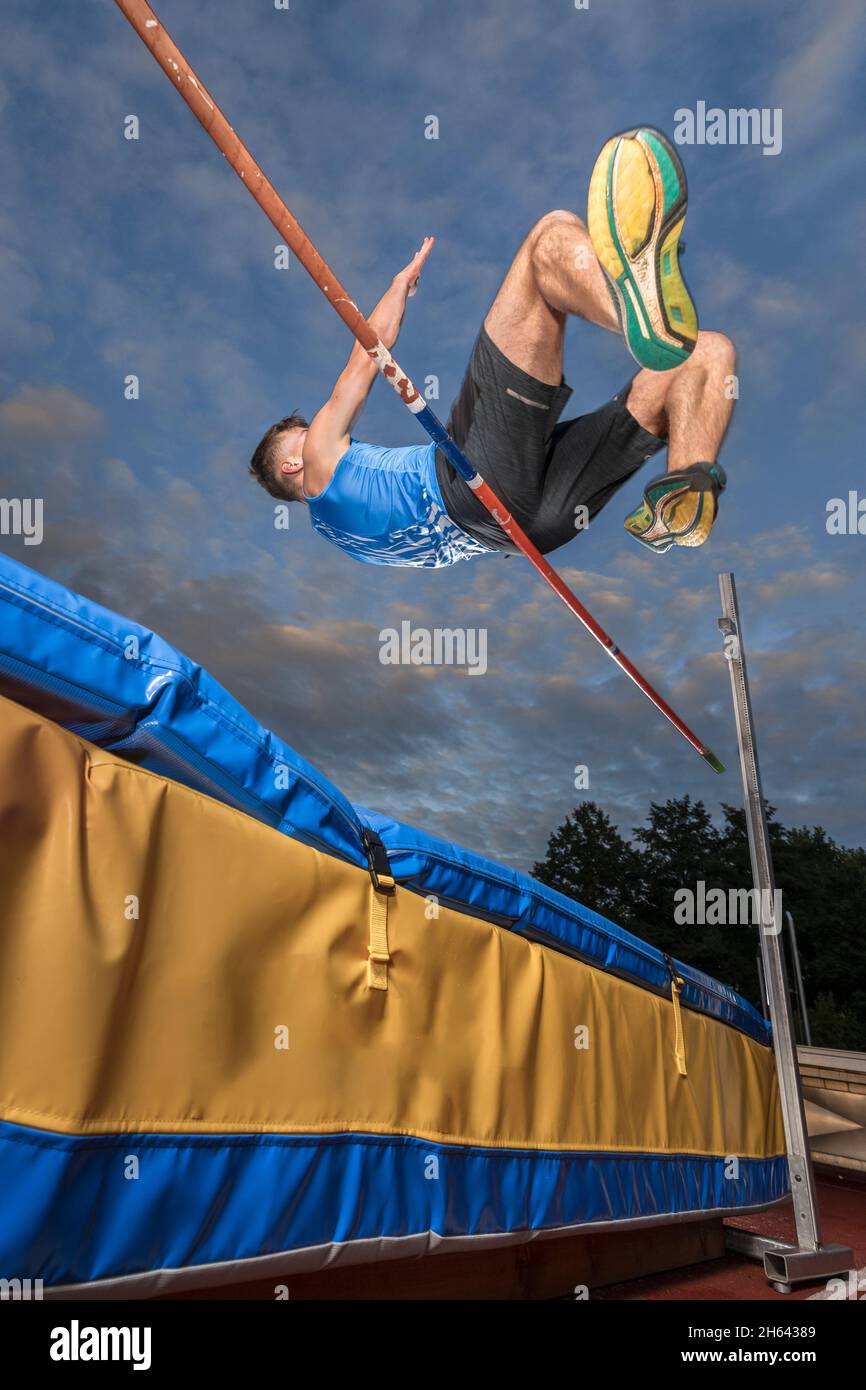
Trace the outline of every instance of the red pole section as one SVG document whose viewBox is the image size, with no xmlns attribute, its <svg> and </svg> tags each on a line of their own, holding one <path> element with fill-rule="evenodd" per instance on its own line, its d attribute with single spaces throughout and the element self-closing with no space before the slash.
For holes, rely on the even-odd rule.
<svg viewBox="0 0 866 1390">
<path fill-rule="evenodd" d="M 407 376 L 400 371 L 372 328 L 245 146 L 145 0 L 116 0 L 117 4 L 199 121 L 298 259 L 358 341 L 377 362 L 382 372 L 409 406 L 420 399 L 419 394 Z"/>
<path fill-rule="evenodd" d="M 723 765 L 621 651 L 564 582 L 455 444 L 405 372 L 401 369 L 283 201 L 172 40 L 146 0 L 114 0 L 283 239 L 385 377 L 507 535 L 607 653 L 716 772 L 724 771 Z"/>
</svg>

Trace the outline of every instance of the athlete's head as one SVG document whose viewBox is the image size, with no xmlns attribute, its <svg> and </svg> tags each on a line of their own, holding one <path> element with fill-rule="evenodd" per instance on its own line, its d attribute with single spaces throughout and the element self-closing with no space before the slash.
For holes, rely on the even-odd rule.
<svg viewBox="0 0 866 1390">
<path fill-rule="evenodd" d="M 303 416 L 293 413 L 272 425 L 266 432 L 253 453 L 248 471 L 270 495 L 281 500 L 303 501 L 303 467 L 302 450 L 309 424 Z"/>
</svg>

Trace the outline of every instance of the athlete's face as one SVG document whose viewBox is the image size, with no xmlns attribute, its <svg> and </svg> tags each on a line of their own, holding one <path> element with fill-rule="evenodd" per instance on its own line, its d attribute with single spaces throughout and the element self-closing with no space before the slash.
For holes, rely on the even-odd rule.
<svg viewBox="0 0 866 1390">
<path fill-rule="evenodd" d="M 302 451 L 307 432 L 307 428 L 294 428 L 283 431 L 276 442 L 275 468 L 286 489 L 287 496 L 299 496 L 303 481 L 303 462 Z"/>
</svg>

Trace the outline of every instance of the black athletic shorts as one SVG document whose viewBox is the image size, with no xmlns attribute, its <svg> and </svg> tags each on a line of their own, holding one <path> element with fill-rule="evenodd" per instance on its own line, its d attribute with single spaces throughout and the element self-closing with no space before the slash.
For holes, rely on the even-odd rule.
<svg viewBox="0 0 866 1390">
<path fill-rule="evenodd" d="M 542 553 L 550 552 L 575 538 L 576 507 L 585 505 L 590 521 L 628 479 L 667 442 L 641 427 L 624 406 L 632 379 L 606 404 L 594 412 L 559 423 L 559 417 L 572 393 L 564 381 L 557 387 L 539 381 L 510 362 L 482 328 L 448 421 L 448 432 Z M 471 536 L 495 549 L 516 553 L 516 549 L 438 448 L 435 468 L 445 507 L 454 521 Z"/>
</svg>

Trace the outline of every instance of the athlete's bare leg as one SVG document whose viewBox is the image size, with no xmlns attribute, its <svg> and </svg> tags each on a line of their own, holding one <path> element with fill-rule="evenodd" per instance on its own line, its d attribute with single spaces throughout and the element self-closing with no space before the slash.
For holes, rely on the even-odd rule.
<svg viewBox="0 0 866 1390">
<path fill-rule="evenodd" d="M 586 227 L 575 213 L 554 210 L 535 224 L 519 249 L 486 318 L 485 327 L 492 341 L 514 364 L 546 384 L 559 385 L 562 379 L 562 355 L 566 318 L 569 313 L 616 332 L 620 331 L 617 318 Z"/>
<path fill-rule="evenodd" d="M 694 350 L 686 362 L 671 371 L 657 372 L 641 369 L 633 380 L 626 403 L 630 412 L 644 428 L 668 440 L 668 470 L 680 469 L 697 462 L 715 463 L 732 415 L 734 402 L 731 386 L 736 364 L 736 354 L 732 342 L 724 334 L 700 330 Z"/>
<path fill-rule="evenodd" d="M 565 325 L 569 314 L 618 333 L 618 320 L 585 225 L 575 213 L 559 210 L 548 213 L 534 226 L 520 248 L 485 319 L 485 327 L 492 341 L 514 364 L 546 384 L 557 385 L 561 382 Z M 667 372 L 637 371 L 627 401 L 627 408 L 648 431 L 668 439 L 668 469 L 682 468 L 693 462 L 715 462 L 735 404 L 727 380 L 735 369 L 735 349 L 725 334 L 701 331 L 692 355 L 680 366 Z"/>
</svg>

